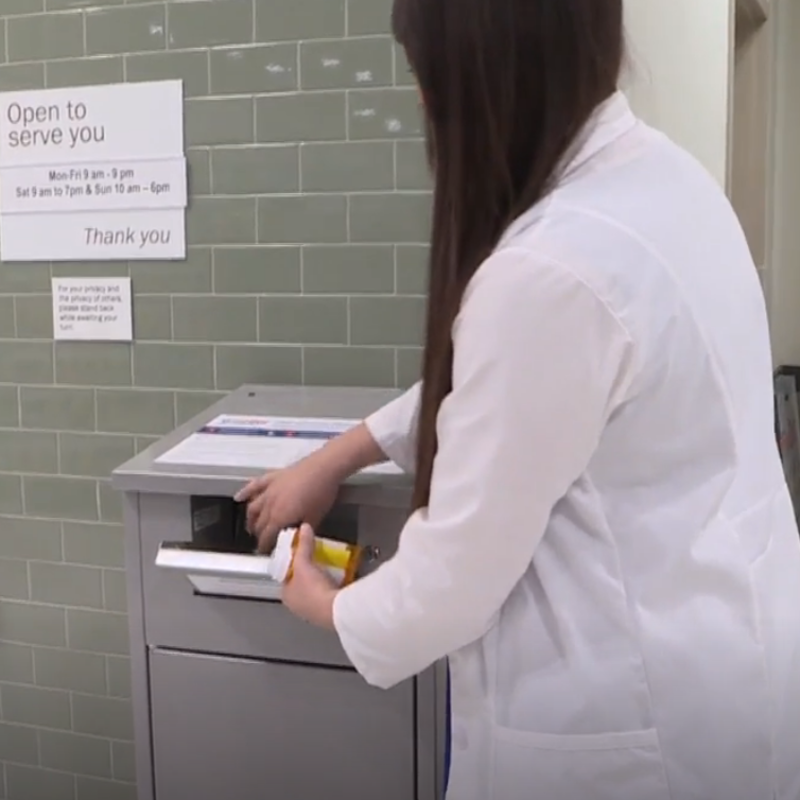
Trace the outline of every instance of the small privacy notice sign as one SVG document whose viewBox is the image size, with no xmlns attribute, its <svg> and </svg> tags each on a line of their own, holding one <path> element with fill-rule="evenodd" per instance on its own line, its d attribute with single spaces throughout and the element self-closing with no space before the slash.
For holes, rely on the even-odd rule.
<svg viewBox="0 0 800 800">
<path fill-rule="evenodd" d="M 52 291 L 54 334 L 55 340 L 100 341 L 132 341 L 131 278 L 58 278 L 52 280 Z"/>
</svg>

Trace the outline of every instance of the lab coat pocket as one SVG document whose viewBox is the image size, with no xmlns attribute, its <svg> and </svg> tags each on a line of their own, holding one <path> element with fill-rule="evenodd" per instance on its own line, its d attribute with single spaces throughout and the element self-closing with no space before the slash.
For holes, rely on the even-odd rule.
<svg viewBox="0 0 800 800">
<path fill-rule="evenodd" d="M 656 730 L 594 735 L 556 735 L 532 733 L 496 727 L 494 734 L 493 800 L 617 800 L 670 800 Z"/>
</svg>

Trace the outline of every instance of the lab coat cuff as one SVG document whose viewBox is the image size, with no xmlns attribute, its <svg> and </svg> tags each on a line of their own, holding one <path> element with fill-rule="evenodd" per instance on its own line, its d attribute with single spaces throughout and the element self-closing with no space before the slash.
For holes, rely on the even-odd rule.
<svg viewBox="0 0 800 800">
<path fill-rule="evenodd" d="M 408 393 L 385 406 L 366 418 L 365 424 L 371 435 L 383 453 L 403 471 L 410 474 L 414 472 L 415 464 L 415 436 L 417 404 L 415 394 Z"/>
<path fill-rule="evenodd" d="M 383 689 L 390 689 L 402 680 L 389 672 L 386 668 L 387 660 L 380 643 L 376 642 L 372 647 L 359 632 L 362 609 L 370 607 L 369 598 L 364 596 L 363 586 L 357 583 L 338 591 L 333 604 L 333 624 L 346 655 L 355 669 L 368 684 Z"/>
<path fill-rule="evenodd" d="M 365 424 L 371 435 L 383 453 L 406 472 L 406 465 L 402 463 L 405 450 L 404 444 L 405 440 L 402 431 L 398 430 L 396 416 L 391 407 L 385 407 L 367 418 Z"/>
</svg>

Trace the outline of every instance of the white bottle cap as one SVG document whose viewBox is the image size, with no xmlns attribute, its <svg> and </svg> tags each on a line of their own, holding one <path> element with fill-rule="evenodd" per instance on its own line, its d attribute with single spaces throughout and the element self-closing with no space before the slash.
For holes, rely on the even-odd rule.
<svg viewBox="0 0 800 800">
<path fill-rule="evenodd" d="M 288 528 L 279 533 L 276 544 L 270 558 L 270 562 L 268 568 L 269 576 L 276 582 L 283 584 L 286 580 L 288 574 L 294 557 L 293 545 L 295 536 L 297 532 L 297 528 Z"/>
</svg>

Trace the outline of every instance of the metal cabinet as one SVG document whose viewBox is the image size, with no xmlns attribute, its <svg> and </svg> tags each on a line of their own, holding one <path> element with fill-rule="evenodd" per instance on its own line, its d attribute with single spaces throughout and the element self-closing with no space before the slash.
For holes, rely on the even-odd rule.
<svg viewBox="0 0 800 800">
<path fill-rule="evenodd" d="M 306 389 L 244 386 L 116 470 L 113 484 L 124 493 L 133 694 L 139 800 L 218 800 L 224 796 L 244 800 L 291 800 L 346 796 L 356 800 L 439 800 L 443 774 L 445 672 L 441 664 L 387 692 L 368 686 L 353 669 L 335 634 L 310 627 L 288 613 L 268 586 L 243 577 L 198 578 L 189 567 L 164 569 L 161 555 L 169 542 L 181 558 L 185 547 L 188 564 L 196 551 L 213 564 L 237 553 L 254 559 L 240 535 L 241 512 L 231 499 L 247 479 L 262 471 L 245 458 L 240 465 L 231 454 L 235 443 L 220 450 L 220 463 L 165 461 L 165 455 L 222 418 L 274 419 L 361 419 L 397 395 L 390 391 L 362 389 Z M 372 545 L 384 560 L 393 554 L 407 514 L 411 485 L 401 474 L 361 474 L 344 486 L 323 534 Z"/>
</svg>

